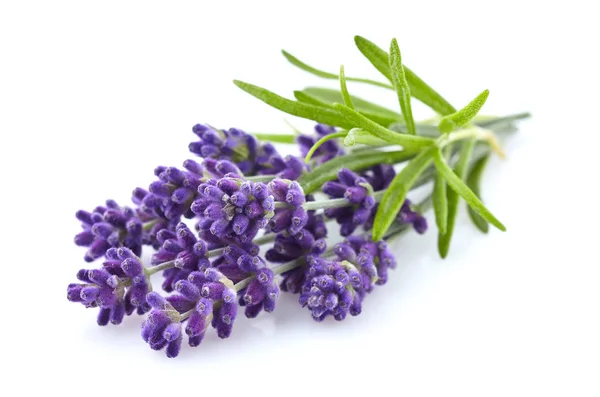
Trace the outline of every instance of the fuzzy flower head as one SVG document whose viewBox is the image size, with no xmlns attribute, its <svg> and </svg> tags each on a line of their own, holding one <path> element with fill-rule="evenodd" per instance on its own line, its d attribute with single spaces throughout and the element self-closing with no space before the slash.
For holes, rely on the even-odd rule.
<svg viewBox="0 0 600 397">
<path fill-rule="evenodd" d="M 362 269 L 347 261 L 337 261 L 329 260 L 315 256 L 310 256 L 306 259 L 309 265 L 299 300 L 300 304 L 310 310 L 313 318 L 317 321 L 322 321 L 328 316 L 332 316 L 339 321 L 345 319 L 348 313 L 354 316 L 361 312 L 362 301 L 367 292 L 372 289 L 373 277 L 365 273 Z"/>
<path fill-rule="evenodd" d="M 304 228 L 308 221 L 308 212 L 303 208 L 303 204 L 307 201 L 303 189 L 297 182 L 278 178 L 271 181 L 268 185 L 269 192 L 277 203 L 285 203 L 285 206 L 275 210 L 274 215 L 270 220 L 267 230 L 276 233 L 285 232 L 291 235 L 297 234 Z"/>
<path fill-rule="evenodd" d="M 214 235 L 245 242 L 252 241 L 260 229 L 265 227 L 274 213 L 274 201 L 265 184 L 246 181 L 236 176 L 229 176 L 217 180 L 211 179 L 199 186 L 199 195 L 190 208 L 199 218 L 198 229 L 210 231 Z"/>
<path fill-rule="evenodd" d="M 148 293 L 147 300 L 152 310 L 142 326 L 142 337 L 154 350 L 160 350 L 166 346 L 167 357 L 174 357 L 178 355 L 181 343 L 182 327 L 188 337 L 189 346 L 198 346 L 201 342 L 209 325 L 216 329 L 219 338 L 226 338 L 230 336 L 234 322 L 237 316 L 238 307 L 236 296 L 232 282 L 216 269 L 210 268 L 202 272 L 192 272 L 187 279 L 178 281 L 175 289 L 177 293 L 166 298 L 154 292 Z"/>
<path fill-rule="evenodd" d="M 142 223 L 135 211 L 127 207 L 120 207 L 114 200 L 106 200 L 106 206 L 96 207 L 91 213 L 83 210 L 77 211 L 76 218 L 82 222 L 83 231 L 75 236 L 75 244 L 79 246 L 90 247 L 83 258 L 87 262 L 91 262 L 103 256 L 110 247 L 127 247 L 137 255 L 141 254 L 143 227 Z"/>
<path fill-rule="evenodd" d="M 347 169 L 341 169 L 338 174 L 338 181 L 332 181 L 326 182 L 323 186 L 323 192 L 333 198 L 345 198 L 351 205 L 344 207 L 326 209 L 325 213 L 327 217 L 335 219 L 341 225 L 340 232 L 341 236 L 350 236 L 359 225 L 365 224 L 371 215 L 375 204 L 375 200 L 373 196 L 373 188 L 366 179 Z"/>
<path fill-rule="evenodd" d="M 83 269 L 78 272 L 77 277 L 82 283 L 70 284 L 67 290 L 67 297 L 69 301 L 81 303 L 86 307 L 99 307 L 100 311 L 97 319 L 98 325 L 106 325 L 109 321 L 114 324 L 120 324 L 125 315 L 129 315 L 136 311 L 140 314 L 145 313 L 149 308 L 145 300 L 149 287 L 148 281 L 141 261 L 131 250 L 123 247 L 109 249 L 106 254 L 107 258 L 102 268 L 89 270 Z"/>
<path fill-rule="evenodd" d="M 336 132 L 334 127 L 327 126 L 322 124 L 317 124 L 314 129 L 316 133 L 316 136 L 307 135 L 303 134 L 298 136 L 296 140 L 299 145 L 302 158 L 305 158 L 312 147 L 318 140 L 325 136 Z M 345 152 L 341 146 L 334 140 L 329 140 L 319 147 L 313 154 L 312 159 L 314 161 L 318 164 L 322 164 L 331 159 L 345 154 Z"/>
<path fill-rule="evenodd" d="M 162 287 L 166 292 L 172 292 L 176 283 L 180 280 L 186 279 L 192 271 L 203 270 L 211 266 L 207 256 L 207 246 L 202 240 L 198 240 L 193 231 L 188 228 L 184 223 L 179 223 L 174 232 L 167 230 L 159 231 L 158 238 L 162 245 L 159 250 L 153 255 L 151 263 L 155 265 L 166 262 L 173 261 L 174 267 L 163 271 L 164 281 Z"/>
<path fill-rule="evenodd" d="M 250 318 L 254 318 L 263 310 L 267 312 L 271 312 L 275 309 L 275 305 L 279 295 L 279 288 L 275 280 L 273 272 L 267 268 L 264 260 L 258 255 L 259 251 L 259 247 L 254 244 L 244 244 L 240 245 L 230 245 L 225 248 L 221 257 L 216 259 L 212 265 L 235 284 L 247 282 L 247 286 L 241 289 L 239 293 L 239 302 L 240 306 L 245 306 L 245 315 Z"/>
</svg>

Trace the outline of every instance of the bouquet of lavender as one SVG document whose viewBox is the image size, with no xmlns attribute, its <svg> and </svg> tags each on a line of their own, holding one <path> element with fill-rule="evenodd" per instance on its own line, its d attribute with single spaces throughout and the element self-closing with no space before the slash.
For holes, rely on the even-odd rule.
<svg viewBox="0 0 600 397">
<path fill-rule="evenodd" d="M 487 233 L 489 223 L 503 231 L 505 227 L 479 200 L 479 182 L 490 152 L 503 155 L 495 134 L 514 130 L 514 122 L 528 114 L 500 117 L 485 117 L 477 115 L 488 97 L 487 89 L 459 111 L 403 64 L 396 40 L 392 40 L 389 53 L 357 35 L 356 46 L 390 83 L 345 76 L 343 65 L 338 75 L 318 70 L 283 52 L 291 63 L 320 77 L 339 80 L 341 89 L 311 88 L 293 92 L 297 101 L 286 99 L 265 89 L 236 80 L 238 87 L 279 110 L 318 122 L 312 134 L 249 134 L 237 128 L 219 129 L 203 123 L 192 128 L 197 138 L 188 147 L 200 160 L 185 159 L 181 168 L 160 166 L 153 171 L 157 179 L 147 189 L 137 188 L 133 190 L 131 207 L 121 206 L 112 200 L 92 210 L 75 213 L 84 230 L 75 236 L 75 244 L 88 248 L 83 259 L 88 262 L 102 261 L 101 267 L 81 270 L 77 274 L 78 283 L 68 284 L 67 299 L 98 310 L 98 325 L 120 324 L 126 314 L 145 315 L 140 334 L 153 350 L 165 349 L 168 357 L 178 356 L 185 333 L 190 346 L 198 346 L 211 325 L 222 339 L 228 337 L 241 308 L 249 319 L 274 310 L 281 291 L 298 294 L 300 306 L 307 308 L 316 322 L 331 317 L 339 321 L 360 314 L 363 300 L 376 286 L 384 285 L 397 262 L 385 241 L 411 229 L 422 235 L 429 227 L 422 213 L 433 205 L 438 233 L 438 246 L 441 257 L 447 256 L 460 198 L 468 204 L 470 217 L 480 230 Z M 397 92 L 401 114 L 349 94 L 347 80 L 374 85 Z M 440 115 L 430 121 L 414 122 L 411 109 L 411 96 L 424 103 Z M 411 190 L 431 182 L 433 192 L 418 204 L 405 198 Z M 281 156 L 273 143 L 298 145 L 300 156 Z M 156 292 L 149 278 L 161 271 L 163 294 Z M 155 249 L 150 263 L 144 263 L 140 258 L 143 246 Z M 346 239 L 332 247 L 327 238 L 338 234 Z M 396 164 L 407 164 L 397 172 Z"/>
</svg>

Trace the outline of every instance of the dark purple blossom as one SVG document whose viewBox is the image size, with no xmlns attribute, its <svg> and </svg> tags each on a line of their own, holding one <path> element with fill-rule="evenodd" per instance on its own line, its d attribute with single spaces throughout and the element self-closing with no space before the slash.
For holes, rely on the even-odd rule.
<svg viewBox="0 0 600 397">
<path fill-rule="evenodd" d="M 199 217 L 198 229 L 210 231 L 214 235 L 245 242 L 252 241 L 260 229 L 265 227 L 274 213 L 274 201 L 265 184 L 251 182 L 235 177 L 226 177 L 219 180 L 211 179 L 199 186 L 199 193 L 198 197 L 191 206 L 191 210 Z"/>
<path fill-rule="evenodd" d="M 150 195 L 146 196 L 142 202 L 143 209 L 147 212 L 152 212 L 161 217 L 168 219 L 179 219 L 182 215 L 191 219 L 194 215 L 190 208 L 191 203 L 194 201 L 198 193 L 198 187 L 203 181 L 205 170 L 203 166 L 192 160 L 186 160 L 184 163 L 185 170 L 181 170 L 175 167 L 168 167 L 160 166 L 155 169 L 154 173 L 160 179 L 151 183 L 149 187 Z"/>
<path fill-rule="evenodd" d="M 291 179 L 297 179 L 307 167 L 302 160 L 294 156 L 282 157 L 271 143 L 260 142 L 253 136 L 239 129 L 219 130 L 207 125 L 198 124 L 193 127 L 193 132 L 199 137 L 198 141 L 190 143 L 189 148 L 191 152 L 207 160 L 227 160 L 235 164 L 244 176 L 265 175 L 276 175 L 282 178 Z"/>
<path fill-rule="evenodd" d="M 414 229 L 417 233 L 422 234 L 426 232 L 427 228 L 427 222 L 425 217 L 420 213 L 412 209 L 412 204 L 410 200 L 406 199 L 403 204 L 400 211 L 397 216 L 397 220 L 403 223 L 412 225 Z"/>
<path fill-rule="evenodd" d="M 267 268 L 263 259 L 258 255 L 259 247 L 254 244 L 242 244 L 241 246 L 235 245 L 230 245 L 224 248 L 222 256 L 213 261 L 213 266 L 235 284 L 247 279 L 251 278 L 247 287 L 240 290 L 239 294 L 240 298 L 239 302 L 241 306 L 245 306 L 245 315 L 250 318 L 256 317 L 263 309 L 267 312 L 271 312 L 275 309 L 275 305 L 279 295 L 279 288 L 274 278 L 273 272 Z"/>
<path fill-rule="evenodd" d="M 142 222 L 133 209 L 126 207 L 121 207 L 113 200 L 106 200 L 106 207 L 100 206 L 95 208 L 91 213 L 83 210 L 77 211 L 76 218 L 82 222 L 83 231 L 75 236 L 75 244 L 79 246 L 90 247 L 84 256 L 85 262 L 91 262 L 103 256 L 110 247 L 126 247 L 130 249 L 138 256 L 141 252 L 143 233 L 143 226 Z"/>
<path fill-rule="evenodd" d="M 174 357 L 179 353 L 182 323 L 186 321 L 185 330 L 190 346 L 197 346 L 201 343 L 209 324 L 217 331 L 217 335 L 221 338 L 226 338 L 230 336 L 233 324 L 236 318 L 238 309 L 236 294 L 231 281 L 215 268 L 210 268 L 202 272 L 192 272 L 187 279 L 178 281 L 175 288 L 176 294 L 165 298 L 154 292 L 148 294 L 147 300 L 153 309 L 142 326 L 142 337 L 154 350 L 159 350 L 167 346 L 167 356 Z"/>
<path fill-rule="evenodd" d="M 354 316 L 360 314 L 364 297 L 373 290 L 375 284 L 382 285 L 387 281 L 388 269 L 395 268 L 396 264 L 393 255 L 384 241 L 374 242 L 369 237 L 357 236 L 351 236 L 341 243 L 336 244 L 334 250 L 337 260 L 329 260 L 315 256 L 308 256 L 308 262 L 309 266 L 306 270 L 306 274 L 299 301 L 303 305 L 310 309 L 315 320 L 321 321 L 329 315 L 333 316 L 337 320 L 343 320 L 348 313 Z"/>
<path fill-rule="evenodd" d="M 174 267 L 163 271 L 164 280 L 162 287 L 166 292 L 172 292 L 176 283 L 180 280 L 186 279 L 192 271 L 203 270 L 211 266 L 207 256 L 207 246 L 202 240 L 198 240 L 194 233 L 183 223 L 179 223 L 176 228 L 175 233 L 165 229 L 158 233 L 158 241 L 162 244 L 159 250 L 153 255 L 151 263 L 154 265 L 170 261 L 174 261 Z"/>
<path fill-rule="evenodd" d="M 110 248 L 106 253 L 106 260 L 103 264 L 103 268 L 90 270 L 82 269 L 77 274 L 77 278 L 83 283 L 69 284 L 67 291 L 67 297 L 69 301 L 82 303 L 85 307 L 100 307 L 97 321 L 99 325 L 106 325 L 109 321 L 114 324 L 120 324 L 125 315 L 131 315 L 135 310 L 139 314 L 145 313 L 149 308 L 145 300 L 149 287 L 148 281 L 141 260 L 130 250 L 121 246 L 121 248 Z"/>
<path fill-rule="evenodd" d="M 303 204 L 307 201 L 303 190 L 297 182 L 281 179 L 275 179 L 268 184 L 268 190 L 276 202 L 287 203 L 286 207 L 275 210 L 274 214 L 270 219 L 267 230 L 275 233 L 279 233 L 284 231 L 292 235 L 296 234 L 302 230 L 308 221 L 308 212 L 303 208 Z"/>
<path fill-rule="evenodd" d="M 322 188 L 323 192 L 333 198 L 345 198 L 351 205 L 343 207 L 333 208 L 329 208 L 325 210 L 325 215 L 336 220 L 340 226 L 340 234 L 343 236 L 350 236 L 358 226 L 365 224 L 371 215 L 375 204 L 375 200 L 372 194 L 373 188 L 366 179 L 347 169 L 341 169 L 338 174 L 338 181 L 330 181 L 325 183 Z"/>
<path fill-rule="evenodd" d="M 313 318 L 317 321 L 322 321 L 328 316 L 332 316 L 339 321 L 343 320 L 348 314 L 357 315 L 361 312 L 363 298 L 373 285 L 373 276 L 369 276 L 359 267 L 347 261 L 339 261 L 329 260 L 315 256 L 309 256 L 307 260 L 309 265 L 299 300 L 300 304 L 310 310 Z"/>
<path fill-rule="evenodd" d="M 322 124 L 317 124 L 314 129 L 316 133 L 316 136 L 307 135 L 303 134 L 298 136 L 296 140 L 300 148 L 301 156 L 304 158 L 315 143 L 320 139 L 325 136 L 336 132 L 334 127 L 327 126 Z M 341 146 L 334 140 L 329 140 L 319 147 L 313 154 L 312 159 L 314 161 L 318 164 L 322 164 L 331 159 L 345 154 L 345 152 Z"/>
<path fill-rule="evenodd" d="M 356 263 L 361 269 L 366 266 L 365 273 L 372 274 L 372 265 L 375 265 L 377 277 L 376 284 L 381 285 L 386 284 L 388 277 L 388 270 L 396 268 L 396 262 L 392 252 L 385 241 L 373 242 L 370 237 L 360 236 L 349 236 L 343 243 L 337 244 L 334 249 L 338 259 L 348 261 L 352 263 Z"/>
</svg>

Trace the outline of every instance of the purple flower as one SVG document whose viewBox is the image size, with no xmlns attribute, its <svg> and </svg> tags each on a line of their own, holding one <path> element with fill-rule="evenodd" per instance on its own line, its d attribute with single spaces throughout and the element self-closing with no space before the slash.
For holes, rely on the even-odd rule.
<svg viewBox="0 0 600 397">
<path fill-rule="evenodd" d="M 268 190 L 276 202 L 287 203 L 286 207 L 275 210 L 274 215 L 270 219 L 267 230 L 275 233 L 279 233 L 284 231 L 292 235 L 294 235 L 301 231 L 308 222 L 308 212 L 303 208 L 303 204 L 307 201 L 303 190 L 297 182 L 281 179 L 275 179 L 268 184 Z"/>
<path fill-rule="evenodd" d="M 334 250 L 337 260 L 329 260 L 313 255 L 308 256 L 307 261 L 309 266 L 305 273 L 305 280 L 302 287 L 299 302 L 310 309 L 315 320 L 321 321 L 329 315 L 333 316 L 337 320 L 343 320 L 348 313 L 354 316 L 360 313 L 364 297 L 373 290 L 375 284 L 382 285 L 387 281 L 388 269 L 395 268 L 396 264 L 394 257 L 384 241 L 374 242 L 369 238 L 361 236 L 353 236 L 348 238 L 343 242 L 335 245 Z"/>
<path fill-rule="evenodd" d="M 175 357 L 179 352 L 182 322 L 186 321 L 185 330 L 190 346 L 197 346 L 201 343 L 209 324 L 217 330 L 217 335 L 221 338 L 226 338 L 230 336 L 237 313 L 238 306 L 235 292 L 231 281 L 215 268 L 210 268 L 202 272 L 192 272 L 187 279 L 178 281 L 175 288 L 176 294 L 165 298 L 154 292 L 148 293 L 147 300 L 153 309 L 142 326 L 142 337 L 153 349 L 160 350 L 167 345 L 167 356 Z M 169 350 L 170 342 L 173 342 L 173 347 Z"/>
<path fill-rule="evenodd" d="M 348 236 L 352 234 L 358 225 L 365 224 L 371 215 L 376 202 L 372 195 L 373 189 L 366 179 L 347 169 L 341 169 L 338 174 L 338 181 L 329 181 L 324 184 L 322 190 L 332 198 L 344 198 L 352 205 L 344 207 L 329 208 L 324 211 L 327 217 L 335 219 L 341 225 L 340 232 L 341 236 Z"/>
<path fill-rule="evenodd" d="M 114 200 L 106 200 L 106 207 L 98 206 L 91 213 L 83 210 L 77 211 L 76 218 L 82 222 L 83 231 L 75 236 L 75 245 L 89 247 L 84 257 L 85 262 L 91 262 L 103 256 L 110 247 L 126 247 L 130 249 L 137 255 L 141 254 L 143 227 L 142 222 L 133 209 L 126 207 L 120 207 Z"/>
<path fill-rule="evenodd" d="M 254 244 L 246 244 L 241 246 L 235 245 L 230 245 L 225 248 L 221 257 L 216 259 L 213 263 L 214 267 L 235 284 L 240 282 L 245 279 L 252 278 L 247 287 L 239 291 L 240 298 L 239 302 L 241 306 L 245 306 L 245 315 L 250 318 L 256 317 L 263 309 L 268 312 L 272 312 L 275 308 L 276 302 L 279 296 L 279 288 L 274 278 L 273 272 L 267 268 L 263 259 L 258 255 L 259 247 Z"/>
<path fill-rule="evenodd" d="M 109 321 L 114 324 L 120 324 L 124 316 L 132 314 L 136 309 L 138 314 L 142 314 L 149 310 L 145 297 L 149 289 L 149 284 L 140 259 L 129 249 L 123 247 L 119 248 L 110 248 L 106 253 L 107 258 L 102 268 L 89 270 L 83 269 L 78 272 L 77 277 L 82 283 L 68 285 L 67 296 L 69 301 L 81 303 L 86 307 L 99 307 L 100 311 L 97 319 L 98 325 L 106 325 Z"/>
<path fill-rule="evenodd" d="M 282 157 L 272 144 L 260 142 L 253 136 L 239 129 L 219 130 L 207 125 L 198 124 L 193 127 L 193 132 L 199 137 L 198 141 L 190 143 L 189 148 L 191 152 L 207 160 L 227 160 L 235 164 L 244 176 L 265 175 L 276 175 L 281 178 L 294 180 L 299 178 L 306 167 L 302 159 L 292 156 Z M 218 178 L 224 175 L 213 175 Z"/>
<path fill-rule="evenodd" d="M 294 235 L 283 233 L 278 233 L 275 239 L 274 246 L 267 251 L 265 256 L 268 261 L 275 263 L 284 263 L 296 260 L 310 254 L 319 255 L 325 252 L 327 231 L 324 220 L 322 215 L 315 215 L 315 211 L 308 211 L 308 220 L 304 228 Z M 282 290 L 294 293 L 299 293 L 304 282 L 304 267 L 298 267 L 282 274 L 283 278 L 280 287 Z"/>
<path fill-rule="evenodd" d="M 403 204 L 400 211 L 397 216 L 397 220 L 403 223 L 407 224 L 411 224 L 417 233 L 422 234 L 426 232 L 427 228 L 427 222 L 425 217 L 421 214 L 413 210 L 410 200 L 406 199 Z"/>
<path fill-rule="evenodd" d="M 150 292 L 147 297 L 147 300 L 153 309 L 149 314 L 142 324 L 142 337 L 150 346 L 154 350 L 160 350 L 166 347 L 166 353 L 167 357 L 172 358 L 176 357 L 179 353 L 182 341 L 182 326 L 179 313 L 161 296 L 154 292 Z"/>
<path fill-rule="evenodd" d="M 151 263 L 154 265 L 169 261 L 174 261 L 175 267 L 168 269 L 163 272 L 164 280 L 162 287 L 166 292 L 172 292 L 176 283 L 180 280 L 186 279 L 192 271 L 203 270 L 211 266 L 207 256 L 207 245 L 202 241 L 197 239 L 193 232 L 183 223 L 179 223 L 176 228 L 175 233 L 168 230 L 162 230 L 158 235 L 158 239 L 162 245 L 158 251 L 153 255 Z"/>
<path fill-rule="evenodd" d="M 309 266 L 298 303 L 310 310 L 313 318 L 317 321 L 322 321 L 328 316 L 332 316 L 339 321 L 343 320 L 349 312 L 353 316 L 361 313 L 362 301 L 367 292 L 372 288 L 372 278 L 359 267 L 347 261 L 337 261 L 329 260 L 315 256 L 311 256 L 307 258 Z"/>
<path fill-rule="evenodd" d="M 194 215 L 190 208 L 191 203 L 195 200 L 198 191 L 198 187 L 202 182 L 204 177 L 204 167 L 192 160 L 186 160 L 184 163 L 185 171 L 174 167 L 165 167 L 161 166 L 156 168 L 154 173 L 160 179 L 151 183 L 149 187 L 150 195 L 146 196 L 142 202 L 142 208 L 147 212 L 153 212 L 158 216 L 167 219 L 179 219 L 182 215 L 191 219 Z"/>
<path fill-rule="evenodd" d="M 393 254 L 385 241 L 373 242 L 370 237 L 360 236 L 350 236 L 341 243 L 335 245 L 334 251 L 339 259 L 348 261 L 354 263 L 362 269 L 369 275 L 373 274 L 373 265 L 375 266 L 375 270 L 377 277 L 376 284 L 381 285 L 386 284 L 388 277 L 388 269 L 394 269 L 397 265 Z"/>
<path fill-rule="evenodd" d="M 335 128 L 321 124 L 317 124 L 314 128 L 317 136 L 305 135 L 300 135 L 295 139 L 299 145 L 302 158 L 305 158 L 312 146 L 320 139 L 325 136 L 335 132 Z M 338 156 L 346 154 L 345 152 L 335 140 L 331 140 L 326 142 L 317 149 L 312 156 L 312 160 L 319 164 L 325 163 L 327 161 Z"/>
<path fill-rule="evenodd" d="M 260 229 L 265 227 L 273 215 L 274 205 L 273 198 L 269 193 L 266 185 L 243 180 L 235 177 L 227 177 L 217 180 L 211 179 L 199 186 L 199 195 L 190 208 L 199 217 L 198 228 L 202 230 L 207 230 L 216 236 L 220 236 L 242 242 L 252 241 Z"/>
</svg>

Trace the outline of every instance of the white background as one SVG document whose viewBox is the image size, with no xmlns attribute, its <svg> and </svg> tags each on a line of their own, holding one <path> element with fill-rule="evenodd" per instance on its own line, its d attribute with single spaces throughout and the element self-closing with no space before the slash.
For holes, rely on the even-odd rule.
<svg viewBox="0 0 600 397">
<path fill-rule="evenodd" d="M 358 394 L 379 395 L 550 395 L 579 396 L 600 394 L 600 275 L 598 253 L 598 88 L 598 21 L 589 1 L 370 2 L 282 1 L 165 2 L 7 1 L 0 2 L 0 117 L 2 182 L 1 327 L 1 395 L 164 395 L 168 392 L 196 395 Z M 178 165 L 187 157 L 192 125 L 198 122 L 253 131 L 290 132 L 283 118 L 304 129 L 312 124 L 283 115 L 234 87 L 233 78 L 261 85 L 291 98 L 292 90 L 311 85 L 337 86 L 336 82 L 320 80 L 289 65 L 278 51 L 283 48 L 309 63 L 334 72 L 344 62 L 347 75 L 380 77 L 354 47 L 353 35 L 362 34 L 386 49 L 392 36 L 398 39 L 406 63 L 458 107 L 487 87 L 492 91 L 484 112 L 492 115 L 531 110 L 533 116 L 506 145 L 507 161 L 493 159 L 486 174 L 483 192 L 487 205 L 508 226 L 508 233 L 477 234 L 462 211 L 448 260 L 437 258 L 435 227 L 425 236 L 409 235 L 394 246 L 400 264 L 387 285 L 369 296 L 359 317 L 316 324 L 291 296 L 283 296 L 276 312 L 251 321 L 241 317 L 230 340 L 220 340 L 212 333 L 198 349 L 184 348 L 176 361 L 150 350 L 139 336 L 139 317 L 127 318 L 121 326 L 96 327 L 95 311 L 67 302 L 65 289 L 83 263 L 83 250 L 71 243 L 79 226 L 73 215 L 78 208 L 90 209 L 110 197 L 127 204 L 132 188 L 150 183 L 155 165 Z M 352 84 L 351 91 L 392 107 L 397 105 L 391 92 Z M 431 115 L 422 105 L 413 105 L 419 117 Z"/>
</svg>

